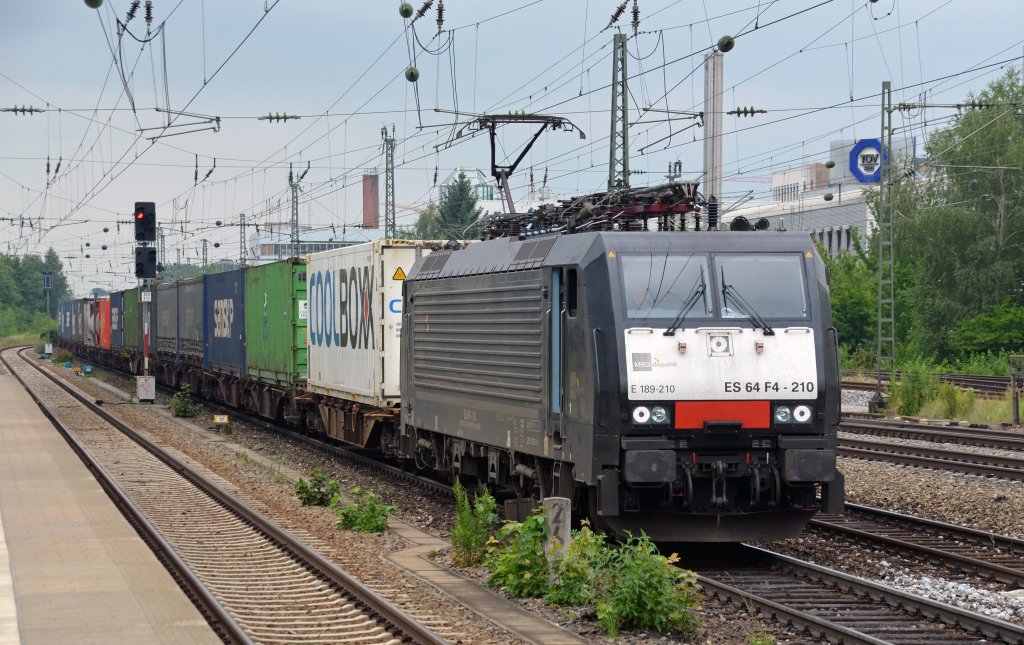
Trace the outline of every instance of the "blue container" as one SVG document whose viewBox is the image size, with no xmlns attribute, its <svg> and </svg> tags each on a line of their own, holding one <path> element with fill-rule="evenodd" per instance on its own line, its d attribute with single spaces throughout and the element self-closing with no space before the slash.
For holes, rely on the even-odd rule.
<svg viewBox="0 0 1024 645">
<path fill-rule="evenodd" d="M 246 371 L 245 300 L 245 269 L 239 269 L 206 276 L 205 303 L 205 341 L 206 347 L 204 367 L 212 371 L 237 376 L 244 376 Z"/>
<path fill-rule="evenodd" d="M 155 298 L 156 302 L 156 354 L 177 360 L 178 350 L 177 317 L 177 288 L 176 284 L 162 284 L 157 286 Z"/>
<path fill-rule="evenodd" d="M 57 304 L 57 327 L 56 331 L 57 337 L 62 339 L 66 337 L 66 333 L 64 325 L 65 318 L 64 314 L 65 310 L 65 302 L 61 302 Z"/>
<path fill-rule="evenodd" d="M 179 357 L 179 361 L 194 363 L 203 361 L 204 351 L 205 301 L 204 297 L 206 276 L 177 283 L 177 334 Z"/>
<path fill-rule="evenodd" d="M 93 374 L 94 370 L 93 366 L 89 365 L 84 365 L 82 368 L 82 373 L 85 375 L 89 375 Z"/>
<path fill-rule="evenodd" d="M 124 347 L 124 326 L 125 322 L 124 307 L 124 291 L 114 292 L 110 294 L 110 321 L 111 349 L 115 351 L 121 351 Z"/>
</svg>

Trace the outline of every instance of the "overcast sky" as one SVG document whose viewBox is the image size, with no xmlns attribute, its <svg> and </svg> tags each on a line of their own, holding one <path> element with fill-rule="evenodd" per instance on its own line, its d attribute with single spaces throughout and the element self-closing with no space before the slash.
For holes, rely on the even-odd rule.
<svg viewBox="0 0 1024 645">
<path fill-rule="evenodd" d="M 548 186 L 557 198 L 601 190 L 607 181 L 612 36 L 616 29 L 629 35 L 630 133 L 632 185 L 661 183 L 669 162 L 681 161 L 685 178 L 702 174 L 701 130 L 683 115 L 667 121 L 668 112 L 702 109 L 702 58 L 721 35 L 738 35 L 735 48 L 725 55 L 725 110 L 752 105 L 769 113 L 724 119 L 725 202 L 752 191 L 755 198 L 767 196 L 771 171 L 827 159 L 829 140 L 878 137 L 881 81 L 892 80 L 895 101 L 956 102 L 1024 60 L 1024 1 L 1013 0 L 639 0 L 640 24 L 635 36 L 630 3 L 615 27 L 606 28 L 618 2 L 606 0 L 446 1 L 442 33 L 438 36 L 437 1 L 412 31 L 398 13 L 398 2 L 306 0 L 155 0 L 148 38 L 144 3 L 119 39 L 117 21 L 125 21 L 131 1 L 107 0 L 95 11 L 80 1 L 4 0 L 0 21 L 0 108 L 30 107 L 47 111 L 28 115 L 0 111 L 0 251 L 40 253 L 51 245 L 64 257 L 78 295 L 95 286 L 121 288 L 135 284 L 130 261 L 134 246 L 128 216 L 135 201 L 156 201 L 160 223 L 168 227 L 167 258 L 173 262 L 178 249 L 196 262 L 203 237 L 210 241 L 210 259 L 239 256 L 239 212 L 253 225 L 288 219 L 288 164 L 309 172 L 301 182 L 300 218 L 314 227 L 334 227 L 339 237 L 363 240 L 360 180 L 366 169 L 382 168 L 381 127 L 395 128 L 398 225 L 413 223 L 417 208 L 438 197 L 438 184 L 458 168 L 490 172 L 486 137 L 451 139 L 466 113 L 523 111 L 565 116 L 587 135 L 558 131 L 544 133 L 511 179 L 517 198 L 524 198 L 531 166 L 538 189 L 546 172 Z M 904 135 L 917 137 L 919 154 L 928 133 L 955 112 L 940 108 L 896 114 L 894 123 Z M 510 126 L 501 131 L 499 154 L 514 157 L 533 132 L 528 126 Z M 414 56 L 421 77 L 415 85 L 403 77 Z M 256 119 L 269 113 L 302 116 L 285 122 Z"/>
</svg>

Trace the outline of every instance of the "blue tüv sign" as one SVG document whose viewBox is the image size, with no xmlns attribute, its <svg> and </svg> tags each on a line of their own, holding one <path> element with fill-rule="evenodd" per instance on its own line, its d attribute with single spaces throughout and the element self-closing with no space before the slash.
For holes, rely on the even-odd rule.
<svg viewBox="0 0 1024 645">
<path fill-rule="evenodd" d="M 883 156 L 883 148 L 879 139 L 860 139 L 850 151 L 849 162 L 850 173 L 861 183 L 875 183 L 880 182 Z M 884 159 L 888 161 L 887 154 Z"/>
</svg>

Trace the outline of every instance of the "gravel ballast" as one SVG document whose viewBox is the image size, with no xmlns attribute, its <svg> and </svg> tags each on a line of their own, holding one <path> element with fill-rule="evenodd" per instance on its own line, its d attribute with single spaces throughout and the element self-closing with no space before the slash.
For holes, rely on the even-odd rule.
<svg viewBox="0 0 1024 645">
<path fill-rule="evenodd" d="M 848 500 L 1007 534 L 1024 535 L 1024 492 L 1019 484 L 842 458 L 840 466 L 846 475 Z M 391 535 L 369 536 L 337 530 L 333 516 L 323 510 L 299 506 L 290 484 L 279 482 L 273 472 L 230 453 L 224 446 L 191 439 L 189 434 L 167 427 L 166 418 L 146 406 L 112 406 L 130 423 L 146 429 L 239 486 L 264 507 L 271 518 L 309 538 L 311 543 L 356 575 L 379 576 L 383 554 L 404 547 L 401 540 Z M 1022 620 L 1021 600 L 1003 594 L 997 584 L 966 584 L 942 572 L 887 552 L 846 545 L 840 548 L 812 533 L 795 539 L 765 546 L 915 593 L 1011 620 Z M 452 521 L 452 502 L 443 495 L 429 493 L 363 466 L 330 457 L 309 446 L 289 440 L 264 425 L 234 422 L 235 431 L 230 440 L 306 474 L 318 466 L 340 481 L 344 490 L 358 484 L 381 495 L 385 502 L 398 506 L 395 516 L 431 534 L 447 537 Z M 779 643 L 806 642 L 806 638 L 771 622 L 763 623 L 730 604 L 707 600 L 700 611 L 706 628 L 693 642 L 745 643 L 749 634 L 771 633 Z M 626 642 L 639 644 L 682 642 L 669 636 L 627 631 L 614 642 L 597 629 L 590 611 L 551 607 L 536 599 L 513 601 L 548 620 L 598 643 Z M 466 634 L 465 643 L 513 642 L 509 634 L 409 575 L 410 588 L 435 594 L 439 614 L 455 623 Z M 857 411 L 874 393 L 843 391 L 844 410 Z M 76 378 L 72 382 L 113 403 L 112 396 L 94 382 Z M 102 378 L 121 388 L 130 387 L 130 379 L 103 371 Z M 205 410 L 195 422 L 200 427 L 212 426 L 211 414 Z M 462 571 L 464 575 L 483 581 L 484 572 Z M 436 560 L 445 562 L 448 556 L 442 552 Z M 167 403 L 163 394 L 157 402 Z"/>
</svg>

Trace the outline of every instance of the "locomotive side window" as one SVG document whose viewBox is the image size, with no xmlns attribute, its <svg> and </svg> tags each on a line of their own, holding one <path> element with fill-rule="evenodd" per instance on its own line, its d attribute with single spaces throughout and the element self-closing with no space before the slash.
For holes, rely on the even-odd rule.
<svg viewBox="0 0 1024 645">
<path fill-rule="evenodd" d="M 568 269 L 566 273 L 565 298 L 565 306 L 568 318 L 575 318 L 577 313 L 578 303 L 577 276 L 577 269 Z"/>
<path fill-rule="evenodd" d="M 751 312 L 745 311 L 741 303 L 745 301 L 762 318 L 808 318 L 808 311 L 802 258 L 797 255 L 748 255 L 738 256 L 718 255 L 716 259 L 716 279 L 719 283 L 718 288 L 719 294 L 725 289 L 727 293 L 720 303 L 722 318 L 746 318 Z"/>
<path fill-rule="evenodd" d="M 662 253 L 620 255 L 626 306 L 628 317 L 641 319 L 658 318 L 674 319 L 690 298 L 699 298 L 689 313 L 694 318 L 708 317 L 712 315 L 710 292 L 704 286 L 709 275 L 706 256 L 701 255 Z"/>
</svg>

